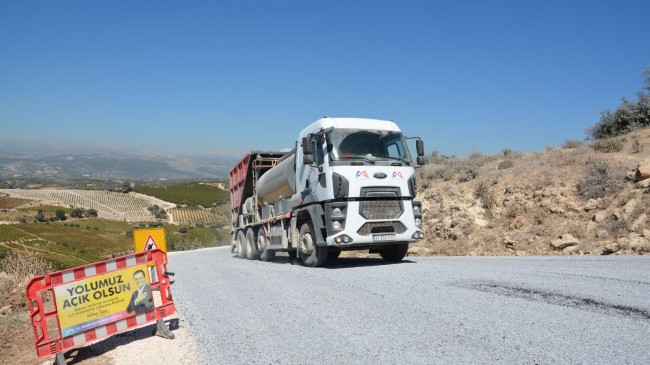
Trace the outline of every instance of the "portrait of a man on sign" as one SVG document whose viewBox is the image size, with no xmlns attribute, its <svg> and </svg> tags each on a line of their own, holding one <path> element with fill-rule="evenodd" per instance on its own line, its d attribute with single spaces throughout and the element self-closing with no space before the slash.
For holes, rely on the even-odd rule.
<svg viewBox="0 0 650 365">
<path fill-rule="evenodd" d="M 150 286 L 146 281 L 146 278 L 144 270 L 138 270 L 133 273 L 133 278 L 137 288 L 132 294 L 132 295 L 126 310 L 128 314 L 134 312 L 137 314 L 141 314 L 151 310 L 154 308 L 152 292 Z"/>
</svg>

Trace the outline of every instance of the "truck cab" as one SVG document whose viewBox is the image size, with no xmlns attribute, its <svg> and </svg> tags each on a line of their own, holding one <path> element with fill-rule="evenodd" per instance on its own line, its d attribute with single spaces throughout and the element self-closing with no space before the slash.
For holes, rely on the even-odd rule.
<svg viewBox="0 0 650 365">
<path fill-rule="evenodd" d="M 410 154 L 405 137 L 394 122 L 378 120 L 351 118 L 322 118 L 301 131 L 299 136 L 302 152 L 296 156 L 296 188 L 304 207 L 314 206 L 310 215 L 313 221 L 318 221 L 319 216 L 324 218 L 315 225 L 317 245 L 325 245 L 337 250 L 368 248 L 380 252 L 388 246 L 400 244 L 400 251 L 405 253 L 409 242 L 414 242 L 423 238 L 421 214 L 421 204 L 414 200 L 416 193 L 415 170 L 417 163 Z M 423 150 L 421 143 L 418 139 L 418 149 Z M 423 163 L 421 155 L 417 160 Z"/>
</svg>

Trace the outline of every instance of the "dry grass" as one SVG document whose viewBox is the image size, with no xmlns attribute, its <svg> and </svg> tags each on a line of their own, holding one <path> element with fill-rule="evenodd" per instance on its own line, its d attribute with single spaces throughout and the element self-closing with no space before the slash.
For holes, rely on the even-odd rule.
<svg viewBox="0 0 650 365">
<path fill-rule="evenodd" d="M 51 270 L 50 264 L 43 259 L 42 255 L 34 251 L 26 249 L 13 251 L 7 254 L 5 258 L 0 261 L 0 266 L 3 270 L 0 274 L 0 302 L 3 306 L 8 305 L 13 307 L 24 306 L 26 302 L 25 295 L 25 286 L 32 277 L 38 276 L 46 273 Z"/>
</svg>

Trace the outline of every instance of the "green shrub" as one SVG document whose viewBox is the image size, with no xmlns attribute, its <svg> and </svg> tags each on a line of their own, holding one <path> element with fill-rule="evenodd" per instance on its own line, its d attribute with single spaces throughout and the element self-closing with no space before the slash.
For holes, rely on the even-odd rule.
<svg viewBox="0 0 650 365">
<path fill-rule="evenodd" d="M 616 193 L 622 189 L 623 185 L 623 179 L 615 175 L 611 166 L 607 161 L 592 161 L 589 165 L 583 177 L 577 186 L 581 196 L 585 199 L 597 198 L 604 197 L 608 195 Z"/>
<path fill-rule="evenodd" d="M 481 200 L 482 207 L 489 211 L 496 205 L 496 200 L 493 188 L 485 181 L 481 181 L 478 186 L 475 192 L 475 196 Z"/>
<path fill-rule="evenodd" d="M 579 140 L 571 139 L 567 139 L 561 147 L 563 149 L 574 149 L 578 148 L 583 145 L 583 142 Z"/>
<path fill-rule="evenodd" d="M 606 138 L 600 139 L 594 141 L 591 146 L 595 151 L 607 153 L 612 152 L 618 152 L 622 150 L 623 146 L 623 140 L 620 138 Z"/>
<path fill-rule="evenodd" d="M 463 166 L 459 167 L 458 174 L 458 181 L 461 182 L 466 182 L 474 179 L 478 177 L 479 173 L 479 167 L 474 165 L 468 164 Z"/>
<path fill-rule="evenodd" d="M 509 159 L 499 162 L 498 169 L 506 169 L 510 168 L 514 166 L 514 161 Z"/>
</svg>

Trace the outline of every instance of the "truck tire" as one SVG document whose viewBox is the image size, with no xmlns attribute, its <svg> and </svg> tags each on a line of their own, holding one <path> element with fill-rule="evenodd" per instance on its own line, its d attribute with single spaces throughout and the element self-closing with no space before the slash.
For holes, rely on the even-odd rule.
<svg viewBox="0 0 650 365">
<path fill-rule="evenodd" d="M 309 220 L 301 226 L 298 243 L 298 254 L 304 266 L 311 267 L 316 267 L 321 266 L 326 262 L 328 254 L 328 246 L 320 246 L 316 244 L 316 237 L 314 233 L 313 225 Z"/>
<path fill-rule="evenodd" d="M 257 237 L 257 247 L 260 258 L 263 261 L 273 261 L 275 257 L 275 251 L 269 248 L 269 240 L 263 232 L 263 230 L 259 230 Z"/>
<path fill-rule="evenodd" d="M 391 262 L 398 262 L 402 260 L 406 256 L 408 249 L 408 243 L 404 242 L 406 243 L 401 243 L 393 244 L 381 250 L 380 253 L 381 257 L 386 261 Z"/>
<path fill-rule="evenodd" d="M 246 232 L 246 257 L 250 260 L 258 260 L 259 258 L 259 254 L 256 245 L 256 233 L 254 229 L 252 228 L 248 228 Z"/>
<path fill-rule="evenodd" d="M 246 243 L 245 245 L 246 240 L 243 231 L 239 231 L 237 235 L 237 245 L 238 257 L 241 258 L 245 258 L 246 256 Z"/>
</svg>

